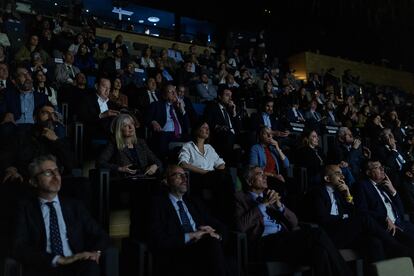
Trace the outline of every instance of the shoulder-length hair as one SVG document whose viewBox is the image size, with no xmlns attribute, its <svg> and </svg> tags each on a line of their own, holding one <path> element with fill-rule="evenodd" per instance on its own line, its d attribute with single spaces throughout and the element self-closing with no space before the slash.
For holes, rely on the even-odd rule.
<svg viewBox="0 0 414 276">
<path fill-rule="evenodd" d="M 127 120 L 131 121 L 134 125 L 135 127 L 135 120 L 128 114 L 120 114 L 114 121 L 114 127 L 113 129 L 116 143 L 118 150 L 122 150 L 123 149 L 127 146 L 126 143 L 125 139 L 122 134 L 122 128 L 124 124 Z M 137 143 L 137 139 L 136 134 L 132 138 L 132 143 L 135 144 Z"/>
</svg>

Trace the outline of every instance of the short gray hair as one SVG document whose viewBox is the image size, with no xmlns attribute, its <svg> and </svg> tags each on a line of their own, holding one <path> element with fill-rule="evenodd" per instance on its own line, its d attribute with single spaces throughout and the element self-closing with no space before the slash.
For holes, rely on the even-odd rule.
<svg viewBox="0 0 414 276">
<path fill-rule="evenodd" d="M 57 164 L 57 160 L 55 156 L 50 154 L 49 155 L 45 155 L 39 156 L 33 159 L 29 165 L 28 164 L 28 169 L 30 178 L 34 178 L 38 172 L 41 165 L 42 164 L 47 161 L 52 161 Z"/>
<path fill-rule="evenodd" d="M 247 184 L 249 184 L 254 175 L 253 176 L 253 171 L 258 168 L 261 169 L 262 169 L 261 167 L 257 166 L 249 166 L 244 170 L 243 177 L 244 175 L 244 180 L 245 180 Z"/>
<path fill-rule="evenodd" d="M 344 136 L 349 128 L 347 127 L 340 127 L 337 134 L 338 136 L 339 137 Z"/>
</svg>

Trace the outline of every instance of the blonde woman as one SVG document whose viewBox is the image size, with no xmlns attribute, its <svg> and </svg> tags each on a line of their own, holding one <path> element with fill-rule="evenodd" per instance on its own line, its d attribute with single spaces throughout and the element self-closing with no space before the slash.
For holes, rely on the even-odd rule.
<svg viewBox="0 0 414 276">
<path fill-rule="evenodd" d="M 161 162 L 149 148 L 143 139 L 136 138 L 136 127 L 138 123 L 133 117 L 127 114 L 121 114 L 113 121 L 113 127 L 114 141 L 109 142 L 106 147 L 100 155 L 97 161 L 97 167 L 102 168 L 107 168 L 114 172 L 122 174 L 126 176 L 140 174 L 149 175 L 154 175 L 161 170 Z"/>
</svg>

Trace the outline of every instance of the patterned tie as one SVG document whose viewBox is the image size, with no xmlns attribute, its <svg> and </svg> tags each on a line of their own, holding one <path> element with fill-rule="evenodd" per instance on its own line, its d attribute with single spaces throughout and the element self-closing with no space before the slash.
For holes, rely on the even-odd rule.
<svg viewBox="0 0 414 276">
<path fill-rule="evenodd" d="M 185 233 L 188 233 L 193 232 L 193 229 L 191 225 L 189 217 L 188 217 L 183 205 L 183 201 L 179 200 L 181 201 L 177 201 L 177 204 L 179 208 L 179 213 L 181 220 L 183 229 Z"/>
<path fill-rule="evenodd" d="M 172 105 L 169 105 L 169 113 L 173 121 L 174 125 L 174 134 L 177 139 L 180 135 L 180 125 L 174 112 L 173 107 Z"/>
<path fill-rule="evenodd" d="M 49 226 L 50 238 L 51 250 L 53 255 L 55 256 L 57 255 L 64 256 L 63 251 L 62 241 L 61 239 L 58 221 L 56 210 L 54 206 L 54 202 L 47 202 L 46 204 L 49 208 L 50 225 Z"/>
</svg>

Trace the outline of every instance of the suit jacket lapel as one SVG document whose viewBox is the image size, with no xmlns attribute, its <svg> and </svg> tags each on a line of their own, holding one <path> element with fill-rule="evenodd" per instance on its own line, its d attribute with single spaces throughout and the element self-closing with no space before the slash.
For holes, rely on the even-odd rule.
<svg viewBox="0 0 414 276">
<path fill-rule="evenodd" d="M 37 199 L 33 200 L 33 205 L 32 207 L 34 211 L 34 212 L 30 214 L 33 214 L 33 219 L 37 226 L 38 225 L 39 226 L 39 230 L 42 238 L 42 242 L 44 245 L 45 250 L 46 248 L 47 239 L 46 234 L 46 228 L 41 210 L 41 208 L 38 197 Z"/>
</svg>

